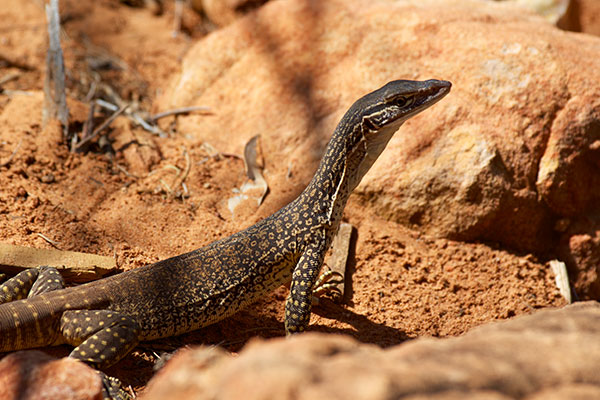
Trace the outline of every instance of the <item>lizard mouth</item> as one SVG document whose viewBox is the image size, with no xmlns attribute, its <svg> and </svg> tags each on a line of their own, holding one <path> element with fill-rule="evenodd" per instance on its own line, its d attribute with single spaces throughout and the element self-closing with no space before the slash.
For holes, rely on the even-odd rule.
<svg viewBox="0 0 600 400">
<path fill-rule="evenodd" d="M 405 116 L 409 117 L 436 103 L 444 97 L 450 92 L 452 86 L 451 82 L 440 80 L 429 80 L 424 83 L 428 84 L 419 91 L 421 92 L 416 102 L 415 107 Z"/>
</svg>

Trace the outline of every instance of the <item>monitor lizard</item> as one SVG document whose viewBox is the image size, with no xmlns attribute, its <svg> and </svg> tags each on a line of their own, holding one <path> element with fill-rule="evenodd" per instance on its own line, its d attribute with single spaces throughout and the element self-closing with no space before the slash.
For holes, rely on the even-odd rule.
<svg viewBox="0 0 600 400">
<path fill-rule="evenodd" d="M 301 332 L 307 327 L 311 313 L 311 294 L 327 251 L 339 225 L 348 197 L 381 153 L 393 135 L 406 120 L 437 102 L 450 91 L 451 82 L 436 80 L 418 81 L 396 80 L 357 100 L 344 115 L 334 132 L 313 178 L 303 192 L 293 201 L 275 213 L 244 230 L 193 251 L 79 286 L 66 288 L 58 271 L 47 266 L 23 271 L 0 286 L 0 342 L 0 352 L 62 344 L 75 346 L 69 356 L 100 368 L 113 364 L 133 349 L 140 340 L 149 340 L 181 334 L 212 324 L 229 316 L 283 284 L 291 280 L 290 292 L 285 305 L 285 329 L 287 334 Z"/>
</svg>

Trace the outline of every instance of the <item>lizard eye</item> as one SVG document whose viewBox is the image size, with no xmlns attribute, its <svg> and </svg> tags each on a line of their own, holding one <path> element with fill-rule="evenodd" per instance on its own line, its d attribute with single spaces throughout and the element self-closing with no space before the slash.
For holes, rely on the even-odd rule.
<svg viewBox="0 0 600 400">
<path fill-rule="evenodd" d="M 402 96 L 395 99 L 395 102 L 398 107 L 405 107 L 413 103 L 413 98 L 411 97 L 406 97 Z"/>
</svg>

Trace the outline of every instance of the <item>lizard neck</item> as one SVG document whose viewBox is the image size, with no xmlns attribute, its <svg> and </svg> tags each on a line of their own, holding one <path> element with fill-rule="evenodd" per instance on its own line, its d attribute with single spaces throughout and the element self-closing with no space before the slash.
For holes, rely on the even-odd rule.
<svg viewBox="0 0 600 400">
<path fill-rule="evenodd" d="M 347 114 L 337 127 L 329 143 L 326 148 L 325 153 L 313 178 L 297 200 L 298 202 L 308 204 L 315 215 L 319 216 L 318 224 L 325 223 L 335 227 L 340 222 L 344 208 L 351 193 L 355 189 L 378 157 L 402 123 L 397 123 L 380 129 L 378 137 L 368 139 L 362 134 L 363 124 L 353 121 L 358 117 L 354 114 Z"/>
<path fill-rule="evenodd" d="M 348 174 L 348 170 L 346 161 L 347 147 L 344 136 L 336 129 L 330 141 L 325 150 L 325 153 L 312 179 L 305 189 L 300 195 L 296 201 L 297 205 L 300 204 L 304 209 L 308 205 L 309 215 L 313 216 L 314 223 L 321 225 L 337 226 L 341 218 L 346 203 L 352 189 L 349 185 Z"/>
</svg>

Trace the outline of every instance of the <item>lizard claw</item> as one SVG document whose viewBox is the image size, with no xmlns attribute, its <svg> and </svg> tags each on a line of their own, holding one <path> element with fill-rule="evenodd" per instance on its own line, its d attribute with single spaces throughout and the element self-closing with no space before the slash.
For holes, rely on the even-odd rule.
<svg viewBox="0 0 600 400">
<path fill-rule="evenodd" d="M 339 285 L 344 283 L 344 278 L 342 274 L 328 269 L 320 275 L 316 282 L 312 292 L 313 298 L 326 294 L 338 299 L 341 297 L 342 293 L 338 286 Z"/>
<path fill-rule="evenodd" d="M 102 381 L 102 400 L 131 400 L 131 396 L 126 392 L 122 389 L 120 380 L 114 377 L 105 374 L 104 372 L 98 371 L 98 373 Z"/>
</svg>

